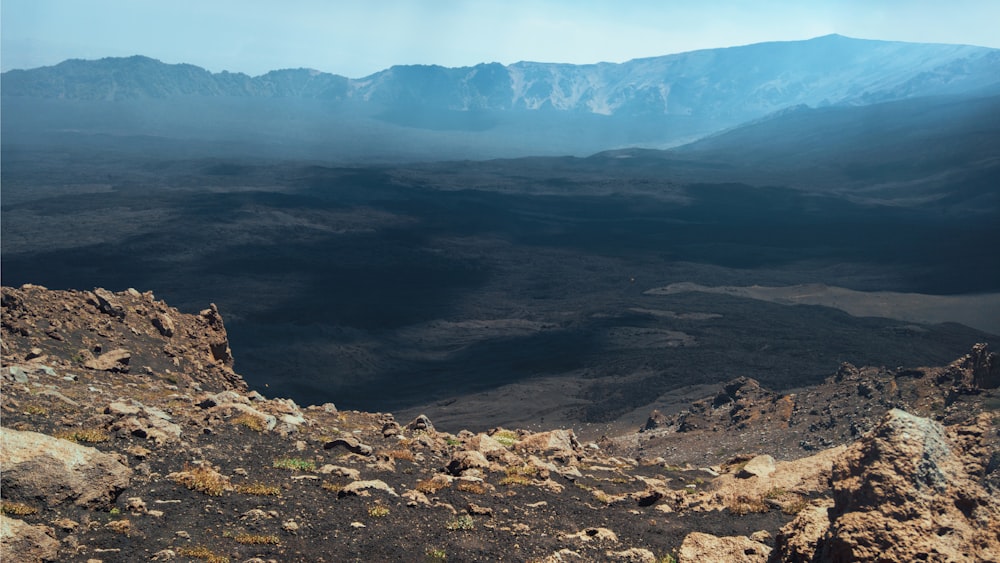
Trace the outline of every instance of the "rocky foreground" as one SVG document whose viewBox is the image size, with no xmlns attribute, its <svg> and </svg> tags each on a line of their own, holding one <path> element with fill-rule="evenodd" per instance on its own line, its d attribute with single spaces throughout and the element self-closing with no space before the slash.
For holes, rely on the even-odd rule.
<svg viewBox="0 0 1000 563">
<path fill-rule="evenodd" d="M 250 391 L 235 371 L 222 318 L 213 306 L 196 315 L 181 314 L 147 292 L 61 291 L 25 286 L 2 289 L 2 517 L 0 559 L 7 561 L 629 561 L 1000 561 L 1000 357 L 981 344 L 947 367 L 893 369 L 841 366 L 825 383 L 790 394 L 772 393 L 750 379 L 737 379 L 678 415 L 653 414 L 640 431 L 584 444 L 568 428 L 541 432 L 497 428 L 484 432 L 440 433 L 426 417 L 397 422 L 390 414 L 339 411 L 333 404 L 303 406 Z"/>
</svg>

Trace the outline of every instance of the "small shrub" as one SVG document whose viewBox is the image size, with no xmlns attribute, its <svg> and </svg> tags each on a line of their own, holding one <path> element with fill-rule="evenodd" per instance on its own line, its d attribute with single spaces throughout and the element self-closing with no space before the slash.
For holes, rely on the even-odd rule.
<svg viewBox="0 0 1000 563">
<path fill-rule="evenodd" d="M 390 509 L 382 504 L 374 504 L 368 508 L 368 512 L 369 516 L 375 518 L 379 518 L 384 517 L 390 514 Z"/>
<path fill-rule="evenodd" d="M 238 543 L 246 545 L 277 545 L 281 543 L 277 535 L 273 535 L 239 533 L 232 538 Z"/>
<path fill-rule="evenodd" d="M 387 454 L 390 458 L 407 461 L 413 462 L 415 460 L 415 456 L 413 452 L 409 450 L 405 449 L 399 449 L 395 450 L 387 451 Z"/>
<path fill-rule="evenodd" d="M 111 436 L 106 431 L 99 429 L 77 429 L 79 430 L 68 431 L 57 433 L 55 437 L 79 443 L 98 443 L 108 441 Z"/>
<path fill-rule="evenodd" d="M 260 483 L 252 483 L 248 484 L 240 484 L 235 487 L 235 492 L 242 494 L 246 494 L 258 496 L 280 496 L 280 488 L 277 486 L 267 485 Z"/>
<path fill-rule="evenodd" d="M 782 506 L 782 511 L 784 514 L 793 516 L 796 515 L 808 506 L 809 506 L 808 500 L 802 497 L 798 497 L 796 500 L 787 503 Z"/>
<path fill-rule="evenodd" d="M 442 562 L 447 561 L 447 555 L 445 550 L 437 548 L 428 548 L 425 554 L 425 563 L 431 563 Z"/>
<path fill-rule="evenodd" d="M 11 502 L 5 501 L 0 504 L 0 511 L 4 514 L 15 516 L 23 516 L 35 514 L 39 512 L 38 508 L 19 502 Z"/>
<path fill-rule="evenodd" d="M 211 563 L 230 563 L 230 559 L 227 557 L 219 555 L 213 552 L 205 546 L 197 546 L 193 547 L 181 547 L 177 549 L 177 554 L 183 557 L 187 557 L 202 560 Z"/>
<path fill-rule="evenodd" d="M 437 480 L 430 478 L 418 482 L 414 487 L 416 490 L 425 494 L 435 494 L 440 490 L 449 486 L 448 482 L 444 480 Z"/>
<path fill-rule="evenodd" d="M 314 461 L 298 458 L 282 458 L 274 460 L 273 467 L 283 469 L 303 471 L 313 471 L 316 467 Z"/>
<path fill-rule="evenodd" d="M 738 495 L 729 499 L 726 505 L 729 512 L 737 516 L 743 516 L 750 513 L 763 513 L 768 512 L 769 508 L 761 497 L 752 497 L 744 495 Z"/>
<path fill-rule="evenodd" d="M 339 493 L 344 487 L 344 484 L 331 482 L 323 482 L 320 487 L 325 490 L 330 491 L 335 493 Z"/>
<path fill-rule="evenodd" d="M 480 482 L 466 481 L 459 481 L 458 485 L 456 486 L 457 490 L 478 495 L 486 494 L 488 491 L 486 485 Z"/>
<path fill-rule="evenodd" d="M 243 414 L 230 421 L 232 424 L 242 426 L 256 432 L 263 432 L 266 428 L 266 423 L 262 418 L 248 414 Z"/>
<path fill-rule="evenodd" d="M 505 474 L 509 476 L 513 475 L 530 476 L 532 477 L 538 474 L 538 469 L 536 466 L 527 464 L 510 466 L 505 469 Z"/>
<path fill-rule="evenodd" d="M 210 496 L 222 496 L 225 491 L 231 489 L 227 479 L 209 467 L 205 466 L 198 466 L 192 467 L 186 463 L 183 471 L 169 475 L 175 482 L 184 486 L 190 490 L 201 492 Z"/>
<path fill-rule="evenodd" d="M 664 555 L 657 560 L 657 563 L 678 563 L 676 557 L 670 553 Z"/>
<path fill-rule="evenodd" d="M 773 500 L 778 499 L 786 495 L 788 493 L 784 488 L 776 487 L 769 490 L 764 496 L 765 499 Z"/>
<path fill-rule="evenodd" d="M 599 502 L 606 505 L 610 505 L 613 501 L 613 500 L 608 494 L 603 491 L 599 489 L 595 489 L 591 491 L 592 496 Z"/>
<path fill-rule="evenodd" d="M 518 440 L 518 433 L 508 430 L 500 430 L 492 435 L 491 437 L 502 445 L 509 448 Z"/>
<path fill-rule="evenodd" d="M 41 416 L 46 416 L 49 414 L 49 410 L 45 407 L 38 405 L 29 405 L 25 408 L 24 413 L 28 415 Z"/>
<path fill-rule="evenodd" d="M 447 530 L 470 530 L 474 529 L 474 520 L 470 515 L 464 514 L 450 521 L 446 525 Z"/>
<path fill-rule="evenodd" d="M 517 474 L 509 474 L 500 480 L 499 483 L 500 485 L 509 486 L 515 485 L 526 486 L 531 484 L 531 479 L 523 475 Z"/>
<path fill-rule="evenodd" d="M 449 446 L 457 446 L 461 445 L 462 441 L 457 438 L 453 437 L 451 437 L 450 436 L 446 438 L 446 444 Z"/>
</svg>

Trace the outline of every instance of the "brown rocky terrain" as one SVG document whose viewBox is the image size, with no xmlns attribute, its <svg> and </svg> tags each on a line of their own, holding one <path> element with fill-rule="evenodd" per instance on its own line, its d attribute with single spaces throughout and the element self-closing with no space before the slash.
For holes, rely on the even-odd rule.
<svg viewBox="0 0 1000 563">
<path fill-rule="evenodd" d="M 147 292 L 51 291 L 36 285 L 2 289 L 2 517 L 0 552 L 3 560 L 34 561 L 890 561 L 1000 561 L 1000 357 L 981 344 L 948 366 L 904 368 L 842 366 L 822 384 L 779 395 L 741 377 L 675 415 L 652 414 L 642 429 L 582 444 L 572 429 L 440 432 L 427 417 L 396 421 L 391 414 L 339 410 L 332 403 L 305 406 L 250 390 L 236 372 L 222 318 L 213 306 L 196 315 L 181 314 Z"/>
</svg>

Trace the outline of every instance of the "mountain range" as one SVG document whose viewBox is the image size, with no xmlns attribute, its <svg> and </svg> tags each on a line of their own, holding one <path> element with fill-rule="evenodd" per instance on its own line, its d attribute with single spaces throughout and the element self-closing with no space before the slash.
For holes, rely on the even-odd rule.
<svg viewBox="0 0 1000 563">
<path fill-rule="evenodd" d="M 51 67 L 3 72 L 4 138 L 16 142 L 40 135 L 88 135 L 91 142 L 112 142 L 133 137 L 209 144 L 201 149 L 216 153 L 259 147 L 261 154 L 339 159 L 402 159 L 485 158 L 534 155 L 585 154 L 629 146 L 666 148 L 798 106 L 848 108 L 930 96 L 986 96 L 1000 94 L 1000 50 L 972 46 L 872 41 L 831 35 L 804 41 L 774 42 L 610 63 L 579 65 L 530 62 L 480 64 L 472 67 L 396 66 L 357 80 L 309 69 L 276 70 L 256 77 L 230 72 L 213 73 L 190 64 L 167 64 L 142 56 L 91 61 L 69 60 Z"/>
</svg>

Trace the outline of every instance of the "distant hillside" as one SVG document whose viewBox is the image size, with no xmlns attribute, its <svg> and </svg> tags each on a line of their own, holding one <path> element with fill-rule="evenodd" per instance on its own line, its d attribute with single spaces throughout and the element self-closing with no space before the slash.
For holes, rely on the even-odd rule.
<svg viewBox="0 0 1000 563">
<path fill-rule="evenodd" d="M 784 185 L 830 193 L 835 192 L 877 203 L 900 205 L 927 205 L 969 217 L 1000 210 L 1000 196 L 995 187 L 1000 184 L 1000 96 L 977 98 L 946 96 L 933 96 L 861 106 L 821 107 L 796 106 L 664 152 L 638 149 L 610 151 L 593 156 L 591 166 L 612 166 L 623 171 L 658 171 L 676 179 L 690 178 L 702 181 L 726 181 Z"/>
<path fill-rule="evenodd" d="M 307 69 L 273 71 L 256 77 L 226 72 L 214 74 L 190 64 L 171 65 L 140 56 L 92 61 L 70 60 L 51 67 L 5 72 L 1 81 L 6 115 L 16 115 L 12 123 L 4 123 L 4 133 L 16 142 L 22 135 L 71 131 L 84 134 L 141 135 L 197 141 L 225 142 L 237 139 L 297 154 L 325 145 L 327 153 L 361 157 L 374 151 L 413 158 L 517 156 L 531 154 L 586 154 L 623 146 L 670 146 L 802 103 L 813 107 L 861 105 L 933 95 L 961 95 L 1000 91 L 1000 50 L 969 46 L 870 41 L 832 35 L 805 41 L 767 43 L 611 63 L 584 65 L 525 62 L 505 66 L 495 63 L 459 68 L 432 66 L 397 66 L 358 80 Z"/>
</svg>

